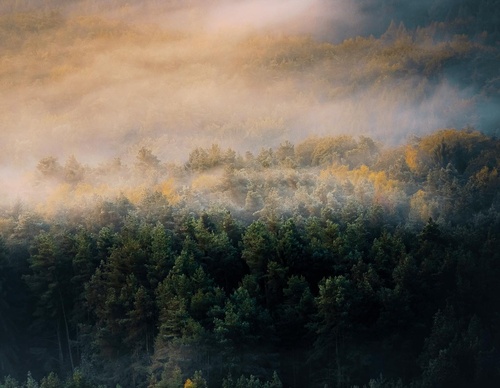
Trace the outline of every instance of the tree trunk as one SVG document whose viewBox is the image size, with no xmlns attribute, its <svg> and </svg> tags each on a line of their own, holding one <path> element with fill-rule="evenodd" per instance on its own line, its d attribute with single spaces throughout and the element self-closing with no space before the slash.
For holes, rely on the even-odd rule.
<svg viewBox="0 0 500 388">
<path fill-rule="evenodd" d="M 71 347 L 69 335 L 69 330 L 66 316 L 65 309 L 62 297 L 60 290 L 59 291 L 60 299 L 63 315 L 66 332 L 66 337 L 70 362 L 71 366 L 71 370 L 73 373 L 74 369 L 74 365 Z"/>
<path fill-rule="evenodd" d="M 62 374 L 64 371 L 64 357 L 62 347 L 61 337 L 60 330 L 60 322 L 58 319 L 56 327 L 58 344 L 59 356 L 59 363 L 60 373 Z"/>
<path fill-rule="evenodd" d="M 339 347 L 338 343 L 339 339 L 339 335 L 337 332 L 335 336 L 335 340 L 336 350 L 335 348 L 336 354 L 337 374 L 337 387 L 340 388 L 342 385 L 342 378 L 341 365 L 339 355 Z"/>
</svg>

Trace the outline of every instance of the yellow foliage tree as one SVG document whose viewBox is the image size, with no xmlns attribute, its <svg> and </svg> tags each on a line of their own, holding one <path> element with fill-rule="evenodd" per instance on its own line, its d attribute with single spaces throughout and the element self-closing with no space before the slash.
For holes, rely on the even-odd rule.
<svg viewBox="0 0 500 388">
<path fill-rule="evenodd" d="M 415 148 L 411 146 L 407 146 L 405 150 L 405 162 L 412 172 L 416 172 L 418 167 L 418 150 Z"/>
<path fill-rule="evenodd" d="M 160 192 L 166 197 L 171 204 L 175 204 L 180 200 L 180 196 L 177 193 L 175 187 L 175 183 L 172 177 L 169 179 L 164 181 L 160 183 L 158 189 L 159 187 Z"/>
</svg>

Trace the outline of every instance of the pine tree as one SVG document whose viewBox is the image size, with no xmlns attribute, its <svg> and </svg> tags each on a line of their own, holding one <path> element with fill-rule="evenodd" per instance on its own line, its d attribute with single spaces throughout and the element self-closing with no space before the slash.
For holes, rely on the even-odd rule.
<svg viewBox="0 0 500 388">
<path fill-rule="evenodd" d="M 41 325 L 51 324 L 55 326 L 58 348 L 60 369 L 64 372 L 66 364 L 65 357 L 69 358 L 70 368 L 74 370 L 73 352 L 71 344 L 69 324 L 72 302 L 72 295 L 70 283 L 73 276 L 70 258 L 63 255 L 56 243 L 53 235 L 42 231 L 35 239 L 30 258 L 30 273 L 24 278 L 37 300 L 37 307 L 35 314 Z"/>
</svg>

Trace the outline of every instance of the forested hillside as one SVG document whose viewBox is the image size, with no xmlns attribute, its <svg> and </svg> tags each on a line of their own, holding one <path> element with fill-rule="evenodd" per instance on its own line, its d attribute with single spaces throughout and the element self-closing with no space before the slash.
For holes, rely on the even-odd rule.
<svg viewBox="0 0 500 388">
<path fill-rule="evenodd" d="M 0 0 L 0 388 L 220 388 L 418 388 L 497 387 L 500 380 L 500 1 L 496 0 L 172 0 Z"/>
<path fill-rule="evenodd" d="M 110 162 L 113 168 L 82 166 L 74 158 L 61 165 L 54 159 L 41 159 L 36 172 L 40 192 L 50 187 L 52 197 L 36 206 L 20 203 L 3 209 L 1 220 L 1 374 L 13 376 L 4 380 L 3 387 L 17 386 L 13 378 L 43 387 L 105 385 L 164 387 L 196 386 L 223 387 L 303 387 L 371 385 L 376 387 L 491 386 L 499 379 L 499 276 L 500 210 L 499 141 L 473 130 L 442 130 L 398 147 L 385 147 L 366 137 L 356 139 L 348 136 L 308 139 L 295 145 L 290 142 L 246 156 L 214 146 L 192 150 L 185 165 L 164 164 L 149 149 L 140 150 L 132 167 Z M 141 177 L 148 183 L 113 197 L 88 193 L 112 177 L 118 181 Z M 73 202 L 59 203 L 61 189 Z"/>
</svg>

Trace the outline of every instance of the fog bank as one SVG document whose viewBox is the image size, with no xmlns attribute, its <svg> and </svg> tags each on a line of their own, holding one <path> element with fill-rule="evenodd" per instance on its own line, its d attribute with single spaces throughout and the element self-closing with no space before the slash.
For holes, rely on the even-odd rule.
<svg viewBox="0 0 500 388">
<path fill-rule="evenodd" d="M 344 40 L 348 35 L 369 32 L 375 17 L 388 5 L 360 1 L 347 5 L 337 1 L 312 0 L 176 2 L 74 1 L 26 1 L 2 1 L 0 21 L 0 142 L 3 146 L 0 161 L 4 171 L 3 180 L 11 182 L 34 168 L 41 158 L 53 156 L 64 160 L 73 154 L 80 162 L 93 164 L 116 157 L 131 162 L 141 147 L 147 147 L 163 160 L 183 162 L 193 148 L 214 143 L 240 151 L 257 151 L 262 147 L 275 146 L 286 140 L 299 141 L 313 135 L 360 134 L 390 144 L 400 144 L 410 136 L 427 134 L 439 128 L 472 126 L 490 132 L 499 126 L 495 108 L 498 97 L 498 84 L 491 68 L 485 68 L 481 58 L 498 59 L 498 53 L 466 38 L 452 37 L 444 41 L 436 38 L 443 35 L 436 26 L 413 32 L 395 24 L 380 38 L 368 37 Z M 393 14 L 437 14 L 430 2 L 417 7 L 400 1 Z M 9 183 L 8 191 L 18 191 L 19 183 Z M 389 22 L 383 19 L 378 26 L 385 31 Z"/>
</svg>

